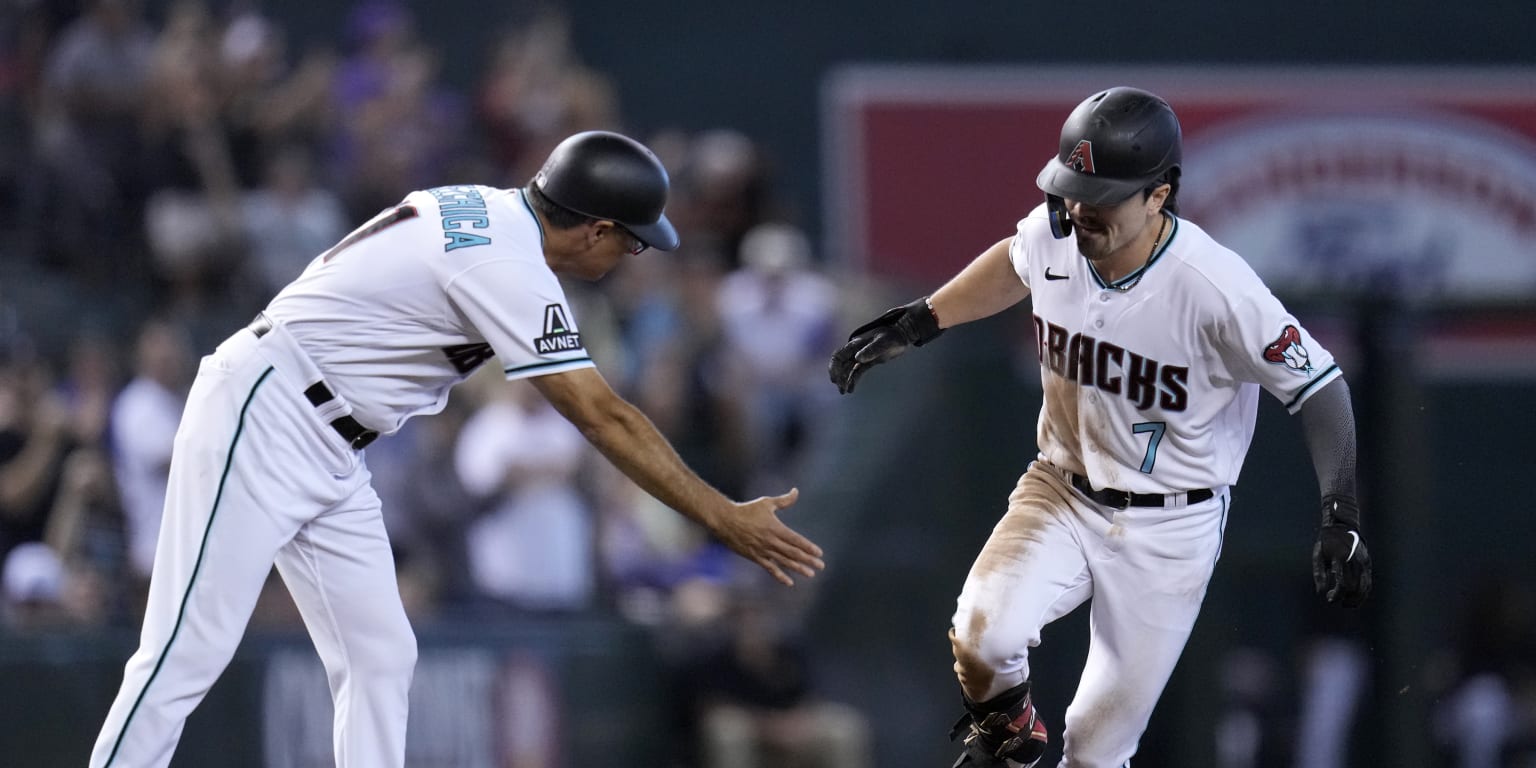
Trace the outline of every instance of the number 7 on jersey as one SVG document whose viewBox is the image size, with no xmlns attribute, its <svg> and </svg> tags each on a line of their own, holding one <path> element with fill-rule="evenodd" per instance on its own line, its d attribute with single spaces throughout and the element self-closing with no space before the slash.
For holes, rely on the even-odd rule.
<svg viewBox="0 0 1536 768">
<path fill-rule="evenodd" d="M 1156 459 L 1158 446 L 1166 431 L 1166 422 L 1160 421 L 1142 422 L 1133 425 L 1132 430 L 1134 434 L 1150 433 L 1147 449 L 1140 471 L 1144 473 L 1151 473 Z"/>
</svg>

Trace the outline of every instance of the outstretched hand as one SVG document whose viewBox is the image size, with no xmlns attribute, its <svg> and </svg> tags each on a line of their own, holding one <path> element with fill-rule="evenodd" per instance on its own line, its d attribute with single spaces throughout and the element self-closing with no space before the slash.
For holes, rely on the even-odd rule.
<svg viewBox="0 0 1536 768">
<path fill-rule="evenodd" d="M 877 318 L 856 328 L 850 335 L 849 340 L 834 353 L 829 364 L 829 377 L 843 395 L 853 391 L 860 376 L 871 367 L 891 360 L 903 354 L 909 346 L 922 346 L 943 334 L 937 319 L 925 296 L 907 304 L 889 309 Z"/>
<path fill-rule="evenodd" d="M 780 521 L 776 512 L 797 502 L 799 491 L 795 488 L 784 494 L 735 504 L 732 512 L 714 523 L 711 532 L 733 551 L 760 566 L 779 582 L 789 586 L 795 585 L 790 572 L 809 578 L 825 567 L 821 548 Z"/>
<path fill-rule="evenodd" d="M 852 393 L 858 380 L 869 368 L 896 358 L 905 352 L 910 345 L 895 327 L 884 326 L 854 336 L 833 354 L 829 368 L 830 379 L 837 385 L 840 394 Z"/>
</svg>

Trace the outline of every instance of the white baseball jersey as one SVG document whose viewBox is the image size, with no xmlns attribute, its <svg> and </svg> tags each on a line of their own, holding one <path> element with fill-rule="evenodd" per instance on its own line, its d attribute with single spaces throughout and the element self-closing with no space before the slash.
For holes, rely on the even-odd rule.
<svg viewBox="0 0 1536 768">
<path fill-rule="evenodd" d="M 953 622 L 958 673 L 983 700 L 1030 679 L 1029 649 L 1041 643 L 1041 628 L 1092 599 L 1088 660 L 1064 721 L 1062 765 L 1127 765 L 1189 636 L 1220 552 L 1231 492 L 1254 432 L 1259 386 L 1268 390 L 1293 411 L 1340 372 L 1329 354 L 1309 336 L 1238 255 L 1215 242 L 1199 227 L 1170 215 L 1163 239 L 1142 268 L 1108 284 L 1079 252 L 1075 237 L 1053 238 L 1043 204 L 1019 223 L 1008 254 L 1015 271 L 1030 290 L 1044 395 L 1037 440 L 1042 459 L 1026 470 L 962 588 Z M 1063 470 L 1085 475 L 1094 487 L 1170 495 L 1176 502 L 1114 509 L 1091 501 L 1066 481 Z M 1209 487 L 1213 496 L 1186 504 L 1179 492 Z"/>
<path fill-rule="evenodd" d="M 399 768 L 405 764 L 405 733 L 417 646 L 399 594 L 388 536 L 364 456 L 335 423 L 343 414 L 382 434 L 395 431 L 411 415 L 441 410 L 451 388 L 488 359 L 499 355 L 508 379 L 591 367 L 561 286 L 544 261 L 541 226 L 519 191 L 462 185 L 413 193 L 321 255 L 268 305 L 268 323 L 237 331 L 202 361 L 175 439 L 163 517 L 138 651 L 131 657 L 92 754 L 90 768 L 162 768 L 169 764 L 186 718 L 228 664 L 275 563 L 303 618 L 333 686 L 335 756 L 338 767 Z"/>
<path fill-rule="evenodd" d="M 450 389 L 493 355 L 500 359 L 507 379 L 556 373 L 592 366 L 559 281 L 544 261 L 541 226 L 520 190 L 478 186 L 452 186 L 410 193 L 400 205 L 385 211 L 313 261 L 303 274 L 272 301 L 266 314 L 284 324 L 363 425 L 389 435 L 412 415 L 441 411 Z"/>
<path fill-rule="evenodd" d="M 1056 466 L 1086 475 L 1093 485 L 1150 494 L 1235 485 L 1254 432 L 1259 385 L 1281 400 L 1292 413 L 1314 392 L 1341 374 L 1332 357 L 1281 304 L 1240 256 L 1218 243 L 1196 225 L 1171 215 L 1162 244 L 1142 268 L 1109 285 L 1080 253 L 1074 237 L 1053 238 L 1043 204 L 1019 222 L 1009 253 L 1015 271 L 1030 290 L 1044 396 L 1037 433 L 1041 456 Z"/>
</svg>

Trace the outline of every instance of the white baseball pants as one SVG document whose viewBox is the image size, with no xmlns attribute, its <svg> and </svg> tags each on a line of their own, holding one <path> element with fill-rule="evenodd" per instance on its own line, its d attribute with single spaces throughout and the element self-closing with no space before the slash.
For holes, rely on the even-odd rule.
<svg viewBox="0 0 1536 768">
<path fill-rule="evenodd" d="M 1091 599 L 1089 651 L 1078 690 L 1066 712 L 1063 768 L 1119 768 L 1130 759 L 1191 632 L 1220 551 L 1229 495 L 1224 487 L 1210 500 L 1184 507 L 1108 509 L 1089 501 L 1070 486 L 1060 470 L 1038 460 L 1025 472 L 1009 499 L 1008 508 L 974 563 L 958 600 L 952 639 L 961 683 L 975 701 L 984 701 L 1029 679 L 1028 649 L 1039 645 L 1041 629 Z"/>
<path fill-rule="evenodd" d="M 334 746 L 340 768 L 390 768 L 403 766 L 408 693 L 416 657 L 416 643 L 401 602 L 379 502 L 362 459 L 328 423 L 338 405 L 323 414 L 301 394 L 319 375 L 281 325 L 258 340 L 248 329 L 238 332 L 202 361 L 176 438 L 168 494 L 139 648 L 127 663 L 123 683 L 102 728 L 89 764 L 93 768 L 160 768 L 169 764 L 185 721 L 231 660 L 274 563 L 291 593 L 327 671 L 335 706 Z"/>
</svg>

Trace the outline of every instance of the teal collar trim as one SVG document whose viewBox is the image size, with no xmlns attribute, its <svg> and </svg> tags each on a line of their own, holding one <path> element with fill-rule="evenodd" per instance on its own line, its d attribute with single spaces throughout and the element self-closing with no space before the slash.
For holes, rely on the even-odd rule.
<svg viewBox="0 0 1536 768">
<path fill-rule="evenodd" d="M 541 242 L 541 248 L 544 246 L 546 238 L 544 228 L 541 220 L 533 210 L 527 199 L 527 195 L 526 190 L 518 187 L 517 192 L 520 200 L 533 219 L 539 230 Z"/>
<path fill-rule="evenodd" d="M 1144 265 L 1112 283 L 1104 281 L 1090 261 L 1088 265 L 1091 273 L 1099 287 L 1124 291 L 1134 286 L 1161 257 L 1167 250 L 1177 236 L 1180 221 L 1178 215 L 1168 212 L 1166 214 L 1172 222 L 1171 230 L 1166 238 Z"/>
</svg>

